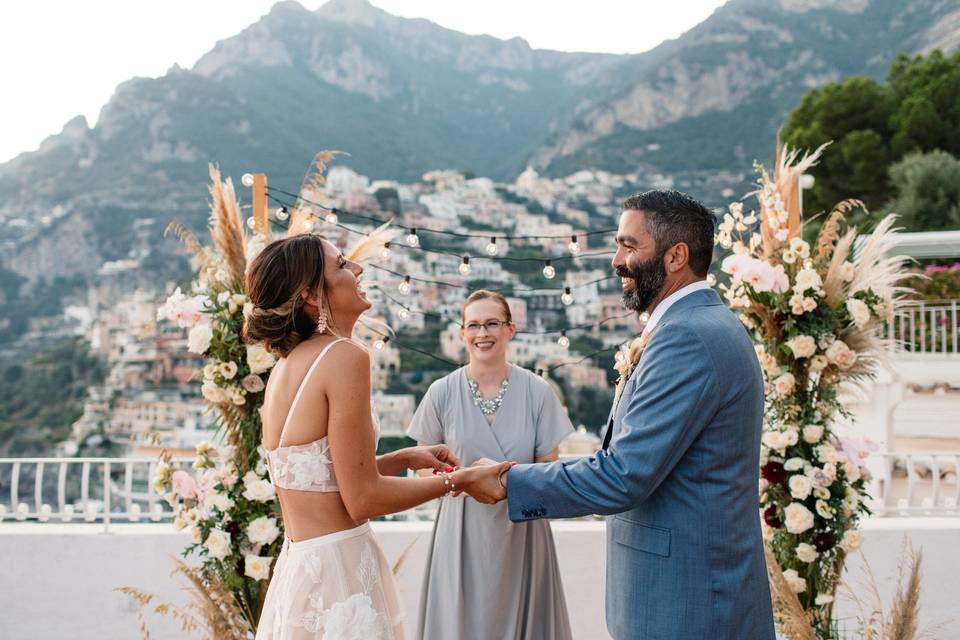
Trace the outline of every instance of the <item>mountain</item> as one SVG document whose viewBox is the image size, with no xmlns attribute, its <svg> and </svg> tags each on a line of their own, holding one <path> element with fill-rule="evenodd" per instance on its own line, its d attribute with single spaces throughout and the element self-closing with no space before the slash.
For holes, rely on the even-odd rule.
<svg viewBox="0 0 960 640">
<path fill-rule="evenodd" d="M 79 116 L 37 149 L 0 166 L 0 293 L 14 289 L 22 276 L 30 282 L 65 283 L 94 278 L 103 261 L 134 257 L 146 259 L 144 279 L 169 277 L 177 267 L 163 255 L 175 242 L 159 243 L 160 230 L 173 218 L 203 228 L 207 162 L 218 162 L 226 176 L 256 170 L 267 172 L 273 185 L 293 192 L 317 149 L 344 149 L 352 155 L 343 162 L 371 177 L 410 180 L 433 168 L 462 168 L 498 179 L 512 179 L 529 163 L 557 176 L 590 166 L 625 172 L 643 168 L 674 173 L 733 171 L 746 176 L 752 159 L 768 157 L 775 129 L 802 94 L 812 86 L 861 72 L 880 77 L 897 53 L 956 48 L 960 34 L 960 9 L 954 0 L 731 0 L 691 31 L 644 54 L 625 56 L 533 50 L 524 40 L 463 35 L 424 20 L 393 17 L 362 0 L 332 0 L 313 12 L 294 2 L 282 2 L 245 31 L 219 43 L 190 70 L 176 67 L 160 78 L 135 78 L 119 86 L 93 128 Z M 616 16 L 598 16 L 596 28 Z"/>
</svg>

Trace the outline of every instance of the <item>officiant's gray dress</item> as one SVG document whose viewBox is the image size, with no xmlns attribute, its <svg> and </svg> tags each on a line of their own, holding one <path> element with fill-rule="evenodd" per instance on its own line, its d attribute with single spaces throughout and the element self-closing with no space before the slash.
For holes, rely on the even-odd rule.
<svg viewBox="0 0 960 640">
<path fill-rule="evenodd" d="M 482 505 L 465 495 L 455 498 L 443 498 L 433 532 L 422 591 L 416 639 L 430 640 L 568 640 L 571 634 L 552 534 L 547 520 L 516 524 L 509 520 L 506 501 L 493 505 Z M 543 379 L 520 367 L 511 366 L 507 391 L 491 425 L 473 402 L 464 367 L 433 383 L 419 405 L 407 434 L 419 442 L 433 444 L 446 443 L 466 466 L 483 457 L 528 463 L 551 452 L 574 429 L 557 397 Z"/>
</svg>

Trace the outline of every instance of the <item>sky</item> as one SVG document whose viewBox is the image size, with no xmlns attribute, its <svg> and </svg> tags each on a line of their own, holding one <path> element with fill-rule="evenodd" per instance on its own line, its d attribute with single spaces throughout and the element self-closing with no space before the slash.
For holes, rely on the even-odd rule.
<svg viewBox="0 0 960 640">
<path fill-rule="evenodd" d="M 83 114 L 91 127 L 118 84 L 130 78 L 163 76 L 175 63 L 188 69 L 220 40 L 233 36 L 268 12 L 274 0 L 166 0 L 160 3 L 137 0 L 25 0 L 6 4 L 0 26 L 0 84 L 6 97 L 0 104 L 0 163 L 26 151 L 35 150 L 43 139 L 60 131 L 67 121 Z M 708 17 L 724 0 L 595 0 L 572 2 L 553 0 L 371 0 L 374 5 L 394 15 L 425 18 L 450 29 L 472 34 L 488 34 L 500 38 L 524 37 L 533 48 L 614 53 L 640 53 L 679 35 Z M 305 7 L 316 10 L 324 0 L 300 0 Z"/>
</svg>

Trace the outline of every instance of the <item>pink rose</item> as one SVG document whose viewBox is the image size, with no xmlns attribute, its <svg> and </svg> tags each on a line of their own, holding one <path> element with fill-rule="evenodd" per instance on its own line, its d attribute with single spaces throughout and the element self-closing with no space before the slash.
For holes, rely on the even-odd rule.
<svg viewBox="0 0 960 640">
<path fill-rule="evenodd" d="M 266 387 L 261 377 L 255 374 L 251 374 L 244 377 L 241 382 L 244 389 L 250 393 L 257 393 L 261 391 Z"/>
<path fill-rule="evenodd" d="M 197 489 L 199 493 L 203 493 L 212 488 L 217 481 L 216 474 L 213 470 L 208 469 L 201 474 L 197 482 Z"/>
<path fill-rule="evenodd" d="M 172 474 L 172 483 L 174 492 L 181 497 L 185 499 L 189 499 L 196 498 L 198 494 L 198 487 L 196 482 L 186 471 L 178 470 Z"/>
</svg>

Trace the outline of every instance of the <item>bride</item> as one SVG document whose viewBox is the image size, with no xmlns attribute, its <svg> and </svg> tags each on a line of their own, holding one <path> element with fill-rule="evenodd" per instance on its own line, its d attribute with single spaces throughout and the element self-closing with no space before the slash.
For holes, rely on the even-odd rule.
<svg viewBox="0 0 960 640">
<path fill-rule="evenodd" d="M 259 342 L 280 358 L 269 379 L 262 411 L 263 439 L 272 482 L 276 487 L 287 538 L 275 565 L 256 634 L 257 640 L 281 640 L 364 638 L 395 640 L 403 637 L 402 614 L 391 572 L 367 522 L 369 518 L 405 510 L 446 494 L 467 489 L 484 476 L 500 474 L 510 463 L 453 470 L 460 463 L 445 445 L 407 448 L 377 458 L 378 425 L 371 409 L 369 354 L 365 347 L 349 338 L 360 315 L 371 307 L 358 281 L 363 267 L 347 260 L 333 244 L 317 235 L 304 234 L 276 241 L 267 246 L 253 261 L 247 275 L 246 290 L 253 306 L 244 325 L 244 341 Z M 394 477 L 405 469 L 436 469 L 435 477 L 409 478 Z"/>
</svg>

